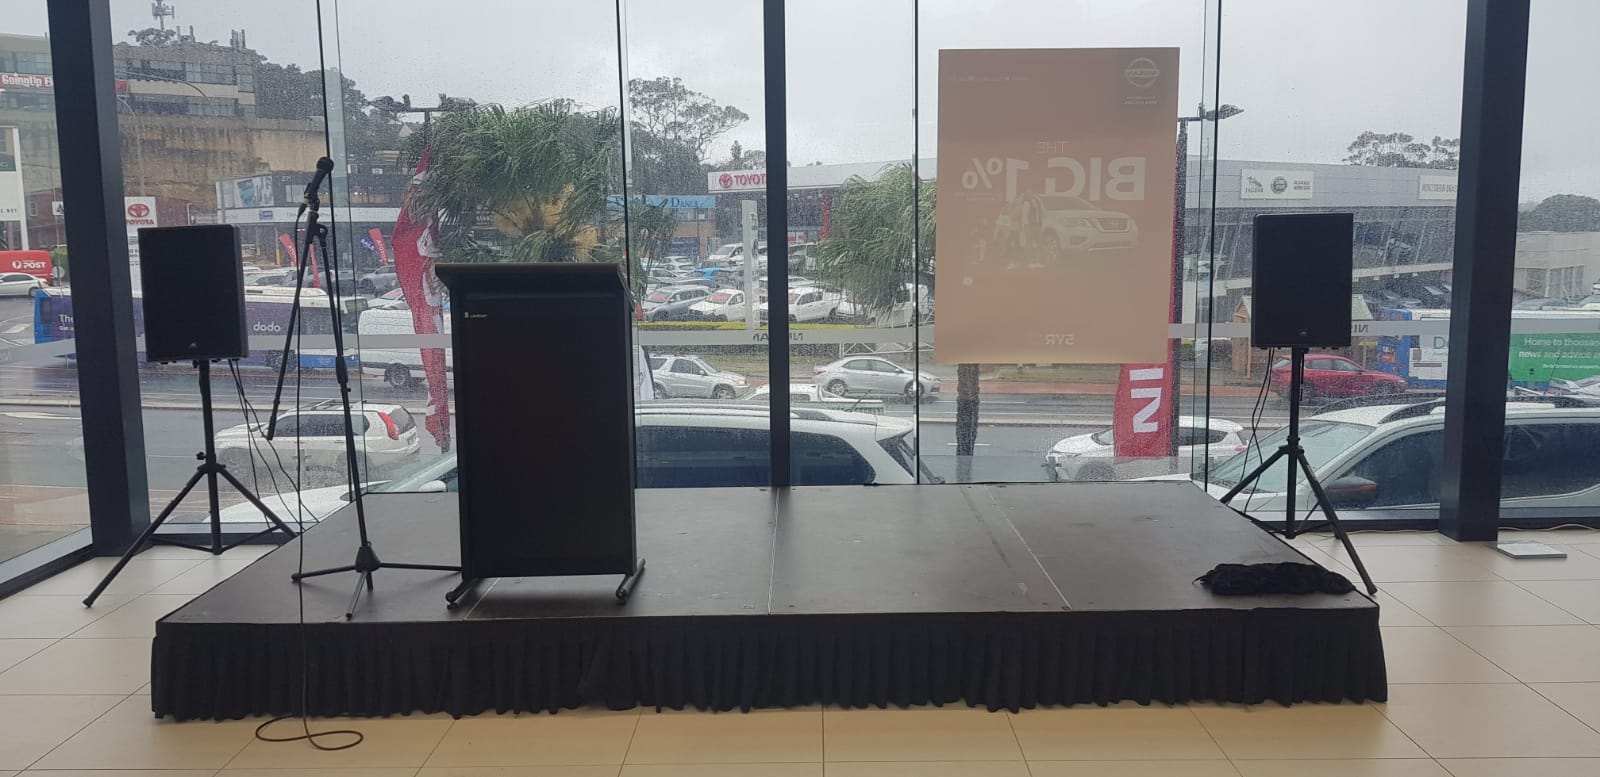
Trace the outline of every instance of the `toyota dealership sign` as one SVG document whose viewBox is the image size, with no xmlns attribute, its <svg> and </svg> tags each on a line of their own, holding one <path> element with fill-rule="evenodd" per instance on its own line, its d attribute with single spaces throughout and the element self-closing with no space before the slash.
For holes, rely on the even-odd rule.
<svg viewBox="0 0 1600 777">
<path fill-rule="evenodd" d="M 765 189 L 767 173 L 763 170 L 741 170 L 737 171 L 714 171 L 707 174 L 707 180 L 708 190 L 713 194 L 726 192 L 747 191 L 761 191 Z"/>
</svg>

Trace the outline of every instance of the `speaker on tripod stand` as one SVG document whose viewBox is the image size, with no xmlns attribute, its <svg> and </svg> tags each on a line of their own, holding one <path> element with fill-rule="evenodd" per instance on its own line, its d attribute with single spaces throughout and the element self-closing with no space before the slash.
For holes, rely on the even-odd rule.
<svg viewBox="0 0 1600 777">
<path fill-rule="evenodd" d="M 1281 446 L 1228 491 L 1220 500 L 1229 506 L 1234 498 L 1258 482 L 1279 460 L 1287 460 L 1283 535 L 1292 538 L 1298 533 L 1296 499 L 1300 477 L 1304 478 L 1312 494 L 1314 510 L 1319 508 L 1351 559 L 1369 594 L 1378 591 L 1343 527 L 1335 508 L 1306 456 L 1300 437 L 1300 407 L 1303 394 L 1305 356 L 1311 348 L 1349 347 L 1353 286 L 1353 215 L 1349 213 L 1292 213 L 1256 215 L 1254 222 L 1251 329 L 1253 348 L 1290 348 L 1287 436 Z M 1241 509 L 1240 514 L 1266 527 Z"/>
<path fill-rule="evenodd" d="M 237 229 L 229 224 L 141 229 L 139 235 L 146 361 L 151 363 L 192 362 L 198 371 L 204 439 L 196 470 L 181 490 L 141 534 L 83 602 L 89 607 L 129 562 L 148 543 L 173 545 L 218 554 L 271 532 L 280 531 L 293 538 L 294 532 L 216 458 L 210 367 L 212 361 L 244 358 L 248 353 L 240 243 Z M 210 543 L 203 545 L 156 534 L 186 497 L 203 479 L 207 485 Z M 262 512 L 269 525 L 262 531 L 227 545 L 222 539 L 219 478 L 224 480 Z"/>
</svg>

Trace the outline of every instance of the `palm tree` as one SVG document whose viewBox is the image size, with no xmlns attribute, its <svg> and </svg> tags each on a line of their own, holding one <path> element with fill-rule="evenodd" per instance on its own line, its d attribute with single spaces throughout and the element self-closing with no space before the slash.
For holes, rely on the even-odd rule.
<svg viewBox="0 0 1600 777">
<path fill-rule="evenodd" d="M 444 114 L 433 121 L 428 140 L 433 155 L 428 175 L 417 195 L 423 208 L 438 213 L 441 248 L 448 261 L 576 262 L 602 260 L 595 250 L 604 241 L 609 196 L 620 179 L 620 127 L 614 110 L 578 111 L 571 100 L 556 100 L 509 110 L 497 105 L 480 105 Z"/>
<path fill-rule="evenodd" d="M 845 182 L 834 196 L 831 212 L 831 236 L 818 242 L 814 252 L 818 260 L 816 273 L 819 278 L 847 290 L 861 304 L 870 309 L 890 309 L 900 298 L 907 282 L 922 283 L 933 289 L 934 280 L 936 188 L 930 183 L 916 188 L 916 169 L 910 162 L 891 165 L 872 181 L 856 176 Z M 958 365 L 956 442 L 959 480 L 970 480 L 970 462 L 976 445 L 979 402 L 978 366 L 974 364 Z"/>
</svg>

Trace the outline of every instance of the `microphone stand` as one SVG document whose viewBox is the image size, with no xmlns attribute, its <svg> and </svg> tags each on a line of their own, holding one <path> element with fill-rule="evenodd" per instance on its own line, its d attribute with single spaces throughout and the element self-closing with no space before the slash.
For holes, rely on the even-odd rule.
<svg viewBox="0 0 1600 777">
<path fill-rule="evenodd" d="M 382 562 L 370 542 L 354 436 L 348 372 L 344 348 L 341 301 L 337 277 L 337 258 L 328 248 L 328 229 L 319 221 L 320 203 L 315 190 L 307 191 L 306 234 L 299 258 L 299 279 L 303 280 L 307 259 L 314 239 L 323 253 L 324 292 L 329 304 L 335 355 L 335 371 L 342 411 L 345 442 L 345 456 L 359 535 L 359 543 L 353 563 L 329 568 L 293 573 L 291 580 L 298 583 L 307 578 L 356 571 L 358 579 L 345 614 L 346 620 L 352 619 L 363 590 L 374 591 L 373 573 L 380 569 L 396 569 L 459 572 L 460 566 Z M 288 364 L 289 339 L 287 336 L 278 379 L 278 391 L 274 399 L 273 424 Z M 293 337 L 293 326 L 300 304 L 300 288 L 297 284 L 291 315 L 289 337 Z"/>
</svg>

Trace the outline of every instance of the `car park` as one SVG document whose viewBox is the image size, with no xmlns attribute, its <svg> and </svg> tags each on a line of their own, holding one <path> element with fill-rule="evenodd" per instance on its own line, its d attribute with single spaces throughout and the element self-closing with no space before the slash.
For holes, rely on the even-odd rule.
<svg viewBox="0 0 1600 777">
<path fill-rule="evenodd" d="M 1353 360 L 1332 353 L 1310 353 L 1305 356 L 1304 379 L 1302 387 L 1302 402 L 1312 402 L 1324 398 L 1340 398 L 1403 393 L 1407 387 L 1405 380 L 1399 376 L 1376 370 L 1369 370 Z M 1290 359 L 1280 359 L 1271 367 L 1270 386 L 1272 391 L 1282 397 L 1287 397 L 1290 389 Z"/>
<path fill-rule="evenodd" d="M 1191 472 L 1196 462 L 1208 457 L 1215 461 L 1224 460 L 1245 449 L 1245 429 L 1241 424 L 1224 419 L 1181 416 L 1178 423 L 1176 456 L 1128 462 L 1120 461 L 1115 456 L 1114 433 L 1112 428 L 1068 437 L 1055 444 L 1046 455 L 1046 470 L 1050 480 L 1069 481 L 1110 481 L 1162 473 L 1144 471 L 1153 468 L 1162 468 L 1169 472 Z"/>
<path fill-rule="evenodd" d="M 940 390 L 940 382 L 935 376 L 919 372 L 915 373 L 884 358 L 871 356 L 856 356 L 842 359 L 814 368 L 812 382 L 833 394 L 847 397 L 858 396 L 900 396 L 909 399 L 932 399 Z"/>
<path fill-rule="evenodd" d="M 664 286 L 648 292 L 641 303 L 642 315 L 646 321 L 658 321 L 679 320 L 685 318 L 692 305 L 709 295 L 709 290 L 700 286 Z"/>
<path fill-rule="evenodd" d="M 743 290 L 725 288 L 716 290 L 706 297 L 690 306 L 690 310 L 696 318 L 715 321 L 726 321 L 745 320 L 747 307 Z"/>
<path fill-rule="evenodd" d="M 653 388 L 657 398 L 712 398 L 725 400 L 734 398 L 749 385 L 747 378 L 742 375 L 717 369 L 698 356 L 653 355 L 649 359 Z"/>
<path fill-rule="evenodd" d="M 791 288 L 788 296 L 790 321 L 800 323 L 824 322 L 834 318 L 842 301 L 842 295 L 835 291 L 815 286 L 799 286 Z M 761 302 L 758 308 L 761 319 L 766 320 L 768 316 L 769 302 Z"/>
</svg>

